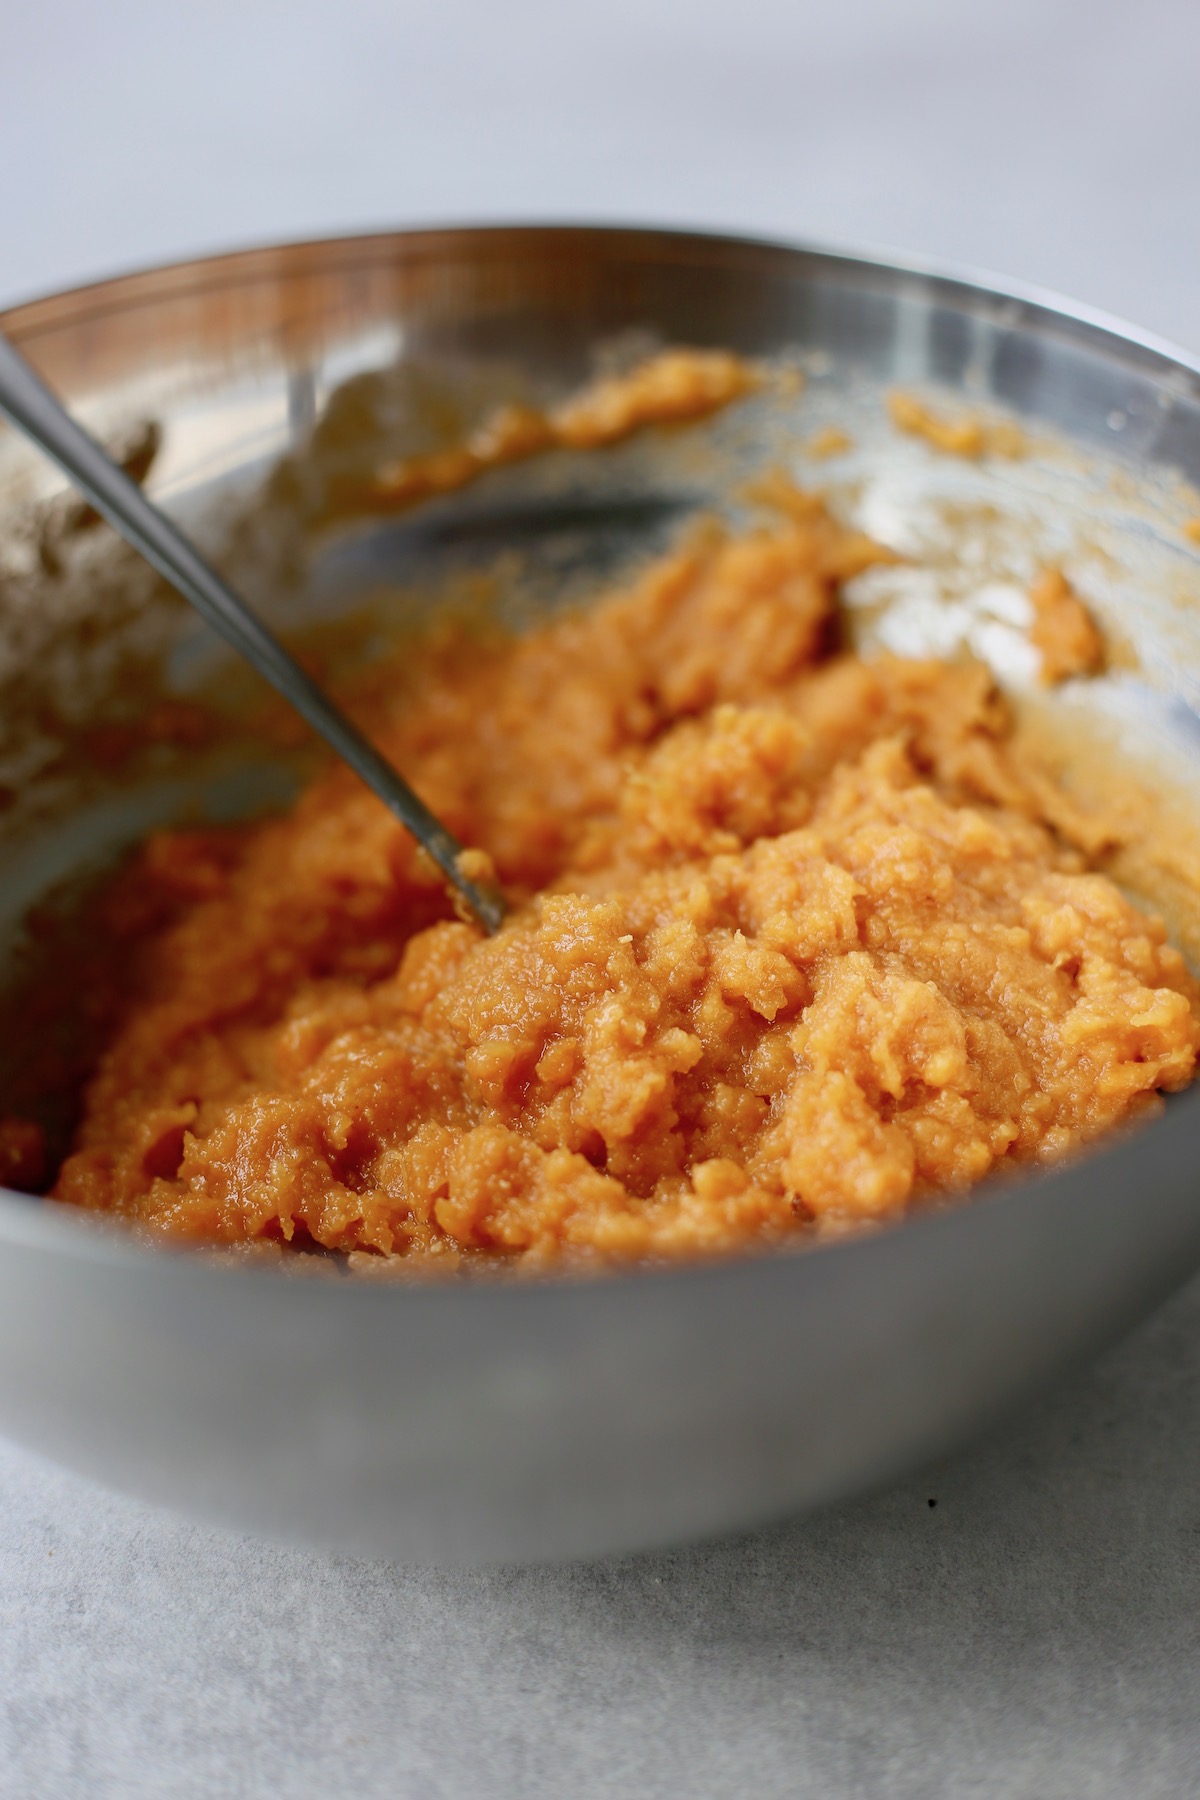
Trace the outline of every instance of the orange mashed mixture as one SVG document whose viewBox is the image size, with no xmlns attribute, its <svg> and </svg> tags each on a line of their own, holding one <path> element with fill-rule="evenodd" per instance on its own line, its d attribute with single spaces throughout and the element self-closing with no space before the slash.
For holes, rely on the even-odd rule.
<svg viewBox="0 0 1200 1800">
<path fill-rule="evenodd" d="M 1104 644 L 1093 620 L 1061 571 L 1051 568 L 1041 576 L 1029 593 L 1034 615 L 1029 639 L 1041 654 L 1041 679 L 1049 686 L 1074 676 L 1097 673 L 1104 665 Z"/>
<path fill-rule="evenodd" d="M 972 412 L 949 419 L 934 411 L 914 395 L 898 390 L 888 395 L 888 408 L 893 424 L 901 431 L 922 439 L 944 453 L 974 460 L 988 455 L 1017 459 L 1024 455 L 1028 447 L 1024 435 L 1018 426 L 1004 419 L 986 419 Z"/>
<path fill-rule="evenodd" d="M 1056 1161 L 1190 1081 L 1200 1045 L 1200 991 L 1163 933 L 1072 845 L 1072 807 L 1020 754 L 1005 707 L 981 665 L 860 658 L 836 648 L 837 588 L 878 552 L 796 494 L 784 521 L 735 539 L 711 528 L 605 601 L 507 642 L 443 631 L 359 696 L 360 716 L 462 839 L 487 851 L 514 907 L 494 938 L 453 917 L 442 887 L 401 826 L 342 768 L 318 778 L 289 815 L 238 828 L 162 832 L 149 840 L 108 901 L 130 944 L 132 997 L 86 1088 L 83 1118 L 52 1195 L 189 1241 L 315 1244 L 420 1272 L 498 1261 L 532 1270 L 725 1252 L 872 1225 L 1001 1170 Z"/>
<path fill-rule="evenodd" d="M 591 450 L 614 444 L 647 426 L 691 422 L 721 409 L 752 391 L 760 377 L 749 363 L 728 351 L 673 349 L 659 352 L 624 373 L 600 379 L 582 389 L 549 413 L 523 405 L 506 405 L 487 418 L 465 443 L 442 451 L 389 463 L 377 472 L 364 499 L 368 506 L 394 510 L 468 486 L 488 469 L 527 459 L 552 449 Z"/>
</svg>

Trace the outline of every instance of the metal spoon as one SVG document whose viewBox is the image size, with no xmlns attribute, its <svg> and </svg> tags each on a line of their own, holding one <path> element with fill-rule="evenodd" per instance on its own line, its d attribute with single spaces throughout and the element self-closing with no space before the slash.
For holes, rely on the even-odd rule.
<svg viewBox="0 0 1200 1800">
<path fill-rule="evenodd" d="M 460 867 L 462 847 L 393 767 L 360 732 L 171 521 L 148 500 L 140 488 L 71 417 L 9 340 L 0 332 L 0 411 L 59 465 L 92 506 L 177 589 L 215 630 L 225 637 L 331 746 L 424 847 L 487 931 L 494 932 L 506 914 L 501 892 L 468 879 Z"/>
</svg>

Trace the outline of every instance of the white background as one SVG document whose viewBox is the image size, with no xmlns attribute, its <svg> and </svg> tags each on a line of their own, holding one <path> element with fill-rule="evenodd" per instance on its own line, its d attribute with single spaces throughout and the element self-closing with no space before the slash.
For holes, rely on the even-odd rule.
<svg viewBox="0 0 1200 1800">
<path fill-rule="evenodd" d="M 1200 1752 L 1200 1285 L 1195 1284 L 1134 1339 L 982 1444 L 879 1495 L 740 1541 L 584 1569 L 426 1573 L 266 1547 L 190 1526 L 105 1494 L 0 1442 L 0 1794 L 26 1800 L 376 1795 L 418 1800 L 775 1796 L 1177 1796 L 1194 1791 Z M 1046 283 L 1200 349 L 1200 0 L 601 0 L 0 0 L 0 303 L 150 261 L 272 239 L 387 225 L 546 217 L 686 223 L 890 246 Z"/>
</svg>

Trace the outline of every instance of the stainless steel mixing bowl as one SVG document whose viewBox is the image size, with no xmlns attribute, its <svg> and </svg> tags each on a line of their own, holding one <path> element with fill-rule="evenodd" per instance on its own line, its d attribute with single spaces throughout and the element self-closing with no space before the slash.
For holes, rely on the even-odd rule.
<svg viewBox="0 0 1200 1800">
<path fill-rule="evenodd" d="M 622 230 L 518 229 L 398 234 L 263 250 L 158 270 L 15 308 L 0 322 L 80 412 L 105 431 L 153 416 L 164 432 L 152 488 L 222 554 L 241 555 L 245 582 L 281 623 L 312 618 L 402 568 L 409 581 L 520 539 L 530 568 L 579 586 L 591 564 L 638 556 L 693 504 L 729 496 L 729 472 L 783 456 L 824 422 L 848 424 L 857 448 L 830 470 L 843 507 L 914 552 L 962 539 L 933 581 L 1019 579 L 1030 556 L 1053 553 L 1087 569 L 1090 595 L 1133 656 L 1074 703 L 1104 715 L 1111 729 L 1195 768 L 1200 687 L 1200 564 L 1179 528 L 1200 470 L 1198 366 L 1165 347 L 1041 297 L 862 258 L 717 238 Z M 796 1254 L 586 1281 L 409 1289 L 285 1274 L 141 1248 L 114 1229 L 14 1194 L 0 1194 L 0 1426 L 14 1437 L 115 1486 L 213 1520 L 352 1550 L 418 1559 L 579 1557 L 740 1528 L 859 1489 L 933 1453 L 1131 1323 L 1200 1263 L 1200 1097 L 1182 1097 L 1153 1125 L 1084 1162 L 865 1239 Z M 0 905 L 6 942 L 32 899 L 147 826 L 197 804 L 236 811 L 270 792 L 270 765 L 215 771 L 167 753 L 135 793 L 82 754 L 72 731 L 102 708 L 118 664 L 136 661 L 144 682 L 185 687 L 207 650 L 197 630 L 97 532 L 60 554 L 46 532 L 58 482 L 10 432 L 0 436 Z M 795 359 L 808 377 L 697 433 L 649 436 L 584 468 L 568 459 L 501 475 L 419 516 L 347 525 L 298 569 L 231 521 L 275 458 L 310 439 L 338 382 L 398 363 L 383 432 L 419 429 L 395 398 L 423 370 L 468 398 L 516 388 L 552 395 L 580 379 L 597 344 L 631 344 L 630 333 Z M 895 382 L 956 392 L 1022 419 L 1043 447 L 1024 461 L 963 465 L 897 439 L 884 422 L 881 392 Z M 962 595 L 933 612 L 909 587 L 869 627 L 902 642 L 927 618 L 981 621 Z M 995 618 L 979 641 L 1004 650 Z"/>
</svg>

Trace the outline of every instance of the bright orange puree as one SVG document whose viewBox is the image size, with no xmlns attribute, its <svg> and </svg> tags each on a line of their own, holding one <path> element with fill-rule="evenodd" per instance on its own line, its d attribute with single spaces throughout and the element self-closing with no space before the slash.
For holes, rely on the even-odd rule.
<svg viewBox="0 0 1200 1800">
<path fill-rule="evenodd" d="M 82 1126 L 52 1193 L 192 1241 L 276 1238 L 405 1260 L 416 1271 L 488 1257 L 535 1268 L 721 1252 L 871 1224 L 1010 1166 L 1054 1162 L 1190 1081 L 1200 1040 L 1200 993 L 1157 921 L 1142 914 L 1068 842 L 1070 809 L 1023 761 L 983 667 L 858 658 L 828 651 L 839 583 L 873 556 L 813 502 L 797 501 L 787 522 L 736 541 L 710 532 L 603 602 L 506 643 L 444 638 L 405 658 L 362 712 L 379 740 L 461 838 L 488 851 L 515 907 L 493 940 L 459 920 L 405 833 L 350 775 L 332 768 L 286 816 L 242 828 L 159 833 L 121 881 L 137 951 L 133 1001 L 89 1081 Z"/>
</svg>

